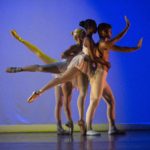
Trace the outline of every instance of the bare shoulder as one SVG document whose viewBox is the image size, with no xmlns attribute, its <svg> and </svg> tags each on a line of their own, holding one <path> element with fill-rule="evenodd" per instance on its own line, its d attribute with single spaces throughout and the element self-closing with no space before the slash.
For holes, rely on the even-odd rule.
<svg viewBox="0 0 150 150">
<path fill-rule="evenodd" d="M 112 45 L 110 41 L 100 41 L 98 47 L 99 45 L 99 48 L 106 50 L 110 50 L 112 47 Z"/>
<path fill-rule="evenodd" d="M 100 41 L 98 44 L 99 48 L 106 48 L 107 44 L 105 41 Z"/>
</svg>

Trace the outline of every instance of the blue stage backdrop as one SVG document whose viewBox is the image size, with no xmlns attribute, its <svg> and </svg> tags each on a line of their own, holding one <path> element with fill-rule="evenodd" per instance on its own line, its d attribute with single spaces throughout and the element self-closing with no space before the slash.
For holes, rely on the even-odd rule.
<svg viewBox="0 0 150 150">
<path fill-rule="evenodd" d="M 55 104 L 54 89 L 48 91 L 44 94 L 35 102 L 31 104 L 27 104 L 26 100 L 33 90 L 38 89 L 54 77 L 50 74 L 46 73 L 25 73 L 9 74 L 5 73 L 5 69 L 10 66 L 24 66 L 34 64 L 44 64 L 40 60 L 23 45 L 13 38 L 9 32 L 14 28 L 22 37 L 38 47 L 51 57 L 61 60 L 60 56 L 62 52 L 75 42 L 74 41 L 71 35 L 71 31 L 78 27 L 79 21 L 89 18 L 95 19 L 97 23 L 107 22 L 113 25 L 113 36 L 120 32 L 125 26 L 124 16 L 126 15 L 129 19 L 131 23 L 131 27 L 126 35 L 118 44 L 124 46 L 135 46 L 140 38 L 144 37 L 143 45 L 141 49 L 135 52 L 129 53 L 123 53 L 111 52 L 111 57 L 110 59 L 112 66 L 107 79 L 113 90 L 116 100 L 116 121 L 120 124 L 150 124 L 150 115 L 149 110 L 150 106 L 149 95 L 148 97 L 150 86 L 150 61 L 149 34 L 150 20 L 149 13 L 150 7 L 148 0 L 136 1 L 138 0 L 127 0 L 123 1 L 117 0 L 81 0 L 61 0 L 0 0 L 0 54 L 1 52 L 0 66 L 0 125 L 31 124 L 36 124 L 55 123 L 54 110 Z M 106 105 L 103 100 L 101 100 L 94 119 L 94 123 L 107 123 L 106 110 Z M 72 107 L 73 120 L 76 122 L 78 119 L 77 102 L 78 90 L 73 90 Z M 89 90 L 86 101 L 86 110 L 89 103 Z M 94 34 L 94 40 L 98 42 L 98 36 Z M 62 112 L 62 117 L 63 121 L 67 120 Z"/>
</svg>

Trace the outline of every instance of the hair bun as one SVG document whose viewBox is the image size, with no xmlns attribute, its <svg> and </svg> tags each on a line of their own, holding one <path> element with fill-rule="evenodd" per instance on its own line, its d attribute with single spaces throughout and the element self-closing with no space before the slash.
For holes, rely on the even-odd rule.
<svg viewBox="0 0 150 150">
<path fill-rule="evenodd" d="M 82 27 L 85 27 L 85 21 L 80 21 L 79 25 Z"/>
</svg>

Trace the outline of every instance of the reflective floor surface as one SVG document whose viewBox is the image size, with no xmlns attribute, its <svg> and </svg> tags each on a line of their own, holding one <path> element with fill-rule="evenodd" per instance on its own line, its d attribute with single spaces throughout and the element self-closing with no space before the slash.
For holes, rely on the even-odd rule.
<svg viewBox="0 0 150 150">
<path fill-rule="evenodd" d="M 74 135 L 72 136 L 59 136 L 58 137 L 56 133 L 1 133 L 0 136 L 0 150 L 150 150 L 150 131 L 128 131 L 125 135 L 119 136 L 109 136 L 106 132 L 102 132 L 100 136 L 94 136 L 96 137 L 88 136 L 82 136 L 78 133 L 74 133 Z"/>
</svg>

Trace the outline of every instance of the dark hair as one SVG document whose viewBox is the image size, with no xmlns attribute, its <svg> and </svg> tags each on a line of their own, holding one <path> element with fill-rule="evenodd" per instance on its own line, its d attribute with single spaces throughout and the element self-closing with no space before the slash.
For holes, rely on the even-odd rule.
<svg viewBox="0 0 150 150">
<path fill-rule="evenodd" d="M 95 20 L 89 19 L 84 20 L 86 21 L 80 21 L 79 25 L 84 28 L 86 29 L 90 27 L 95 26 L 97 27 Z"/>
<path fill-rule="evenodd" d="M 109 24 L 107 23 L 102 23 L 98 25 L 98 33 L 102 38 L 102 31 L 105 31 L 112 28 L 113 27 Z"/>
</svg>

